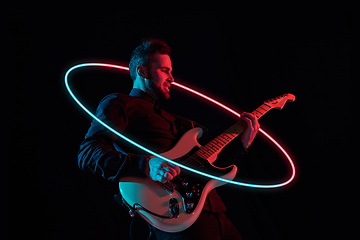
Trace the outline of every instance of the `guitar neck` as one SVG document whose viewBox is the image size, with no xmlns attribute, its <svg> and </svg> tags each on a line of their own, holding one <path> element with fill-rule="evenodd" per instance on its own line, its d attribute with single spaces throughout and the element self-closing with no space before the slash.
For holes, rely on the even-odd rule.
<svg viewBox="0 0 360 240">
<path fill-rule="evenodd" d="M 196 154 L 203 158 L 207 160 L 213 156 L 214 154 L 218 154 L 223 148 L 240 134 L 244 131 L 246 127 L 246 123 L 242 120 L 240 120 L 240 121 L 233 125 L 207 144 L 205 145 L 196 152 Z M 255 116 L 258 120 L 261 117 L 271 109 L 271 107 L 270 107 L 264 103 L 251 113 L 255 115 Z"/>
</svg>

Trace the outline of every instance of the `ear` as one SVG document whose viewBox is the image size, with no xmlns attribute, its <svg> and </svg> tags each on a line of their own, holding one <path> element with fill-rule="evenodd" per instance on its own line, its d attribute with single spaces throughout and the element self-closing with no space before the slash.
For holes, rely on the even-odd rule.
<svg viewBox="0 0 360 240">
<path fill-rule="evenodd" d="M 147 68 L 141 65 L 140 64 L 137 68 L 137 72 L 140 77 L 144 78 L 148 78 L 148 75 Z"/>
</svg>

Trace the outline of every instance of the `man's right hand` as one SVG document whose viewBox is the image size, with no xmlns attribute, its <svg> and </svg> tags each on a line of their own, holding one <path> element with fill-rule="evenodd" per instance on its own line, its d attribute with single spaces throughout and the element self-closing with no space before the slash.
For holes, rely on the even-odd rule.
<svg viewBox="0 0 360 240">
<path fill-rule="evenodd" d="M 152 180 L 157 181 L 164 183 L 171 180 L 175 177 L 180 173 L 180 169 L 179 167 L 159 158 L 150 158 L 147 163 L 146 166 L 145 172 L 147 176 L 151 178 Z"/>
</svg>

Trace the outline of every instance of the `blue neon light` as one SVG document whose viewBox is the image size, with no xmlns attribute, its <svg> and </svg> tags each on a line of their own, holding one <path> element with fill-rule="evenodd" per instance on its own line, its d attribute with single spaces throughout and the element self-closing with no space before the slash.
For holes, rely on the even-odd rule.
<svg viewBox="0 0 360 240">
<path fill-rule="evenodd" d="M 71 90 L 68 81 L 69 74 L 74 70 L 79 68 L 86 67 L 106 67 L 129 71 L 128 67 L 110 64 L 100 63 L 82 63 L 84 64 L 79 64 L 72 67 L 66 72 L 64 79 L 66 88 L 70 95 L 79 106 L 88 114 L 102 125 L 115 134 L 121 138 L 125 140 L 153 156 L 160 158 L 180 167 L 187 170 L 192 172 L 203 176 L 221 181 L 232 184 L 245 187 L 258 188 L 276 188 L 284 186 L 291 182 L 295 176 L 295 168 L 293 163 L 290 157 L 282 147 L 272 138 L 266 133 L 262 130 L 260 131 L 268 137 L 273 143 L 279 147 L 290 162 L 292 169 L 292 175 L 289 180 L 285 182 L 277 184 L 264 185 L 247 183 L 241 182 L 225 179 L 202 172 L 191 168 L 173 161 L 162 156 L 157 153 L 150 150 L 123 135 L 112 128 L 98 118 L 91 112 L 79 101 Z M 181 84 L 175 85 L 175 86 L 179 86 Z M 231 111 L 236 112 L 229 108 Z"/>
</svg>

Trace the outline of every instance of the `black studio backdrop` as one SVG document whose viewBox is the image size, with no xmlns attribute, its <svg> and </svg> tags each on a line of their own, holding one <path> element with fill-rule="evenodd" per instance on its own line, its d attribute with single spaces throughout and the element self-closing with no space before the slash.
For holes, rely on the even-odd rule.
<svg viewBox="0 0 360 240">
<path fill-rule="evenodd" d="M 77 150 L 92 120 L 75 104 L 66 91 L 63 80 L 66 70 L 75 64 L 87 62 L 103 62 L 127 65 L 131 53 L 143 37 L 156 37 L 165 39 L 172 48 L 173 74 L 176 80 L 212 96 L 239 111 L 252 111 L 267 99 L 289 92 L 297 97 L 295 102 L 286 104 L 282 111 L 273 110 L 260 119 L 261 127 L 277 139 L 289 152 L 294 159 L 297 171 L 296 179 L 288 186 L 272 190 L 252 189 L 229 185 L 217 189 L 228 209 L 227 214 L 245 240 L 282 239 L 325 239 L 341 233 L 344 238 L 343 224 L 338 221 L 343 211 L 339 204 L 348 191 L 342 183 L 343 167 L 349 165 L 351 122 L 351 49 L 352 13 L 277 13 L 229 14 L 218 12 L 193 14 L 186 12 L 167 14 L 157 17 L 152 14 L 137 16 L 123 12 L 87 14 L 34 14 L 29 12 L 8 14 L 7 27 L 10 50 L 10 77 L 8 89 L 8 144 L 8 239 L 18 239 L 24 234 L 41 239 L 129 239 L 130 218 L 125 210 L 111 199 L 118 186 L 79 170 L 77 164 Z M 236 180 L 259 183 L 272 183 L 286 180 L 290 174 L 290 168 L 285 158 L 260 134 L 240 163 Z M 129 93 L 132 82 L 125 71 L 92 68 L 75 71 L 71 76 L 70 84 L 81 100 L 93 111 L 104 96 L 113 92 Z M 236 117 L 172 86 L 172 97 L 162 106 L 168 111 L 194 120 L 209 128 L 210 132 L 202 138 L 201 143 L 205 143 L 236 122 Z M 136 231 L 146 233 L 146 227 L 138 223 Z"/>
</svg>

